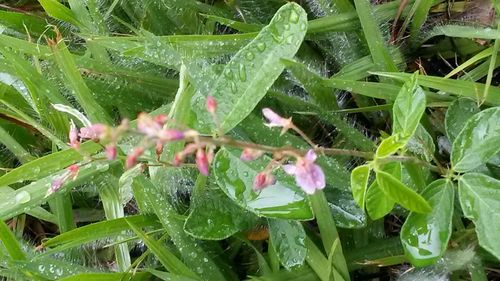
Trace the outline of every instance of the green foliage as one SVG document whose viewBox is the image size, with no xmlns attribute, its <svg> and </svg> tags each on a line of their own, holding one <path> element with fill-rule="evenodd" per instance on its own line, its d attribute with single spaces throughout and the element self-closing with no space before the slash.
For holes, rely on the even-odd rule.
<svg viewBox="0 0 500 281">
<path fill-rule="evenodd" d="M 500 92 L 496 71 L 499 61 L 500 31 L 493 10 L 500 7 L 498 1 L 346 0 L 281 1 L 281 0 L 186 0 L 133 1 L 79 0 L 0 1 L 0 280 L 234 280 L 284 281 L 300 280 L 334 281 L 365 280 L 377 276 L 388 279 L 387 272 L 401 271 L 400 264 L 411 262 L 412 274 L 402 274 L 401 280 L 451 276 L 460 280 L 486 280 L 500 270 Z M 130 128 L 144 125 L 144 120 L 135 120 L 140 112 L 151 112 L 154 121 L 168 119 L 161 130 L 182 130 L 183 138 L 163 143 Z M 71 122 L 80 127 L 98 123 L 113 127 L 77 148 L 68 134 Z M 302 162 L 308 150 L 315 149 L 317 159 L 308 165 L 317 165 L 324 174 L 324 185 L 317 186 L 314 195 L 303 191 L 305 175 L 323 183 L 323 178 Z M 242 161 L 242 148 L 261 150 L 255 161 Z M 201 174 L 193 167 L 200 166 L 200 155 L 209 161 L 209 176 Z M 264 187 L 256 182 L 256 175 L 263 173 L 274 183 Z M 273 109 L 278 121 L 262 117 L 262 108 Z M 294 176 L 284 173 L 283 165 L 295 165 Z M 218 103 L 213 112 L 207 107 L 208 96 Z M 145 148 L 136 159 L 129 159 L 135 149 Z M 110 151 L 116 148 L 116 159 L 110 160 Z"/>
</svg>

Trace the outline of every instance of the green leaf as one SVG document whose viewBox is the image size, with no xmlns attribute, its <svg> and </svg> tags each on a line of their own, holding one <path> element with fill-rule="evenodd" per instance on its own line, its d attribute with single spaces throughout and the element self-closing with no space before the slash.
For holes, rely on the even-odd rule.
<svg viewBox="0 0 500 281">
<path fill-rule="evenodd" d="M 467 121 L 474 115 L 480 111 L 480 110 L 477 104 L 474 100 L 467 98 L 458 98 L 449 106 L 446 112 L 445 125 L 446 133 L 451 143 L 453 143 L 461 131 L 464 127 Z"/>
<path fill-rule="evenodd" d="M 462 130 L 457 137 L 453 144 L 451 155 L 451 160 L 453 169 L 458 172 L 465 172 L 473 169 L 485 163 L 500 151 L 500 121 L 500 107 L 487 109 L 475 115 L 469 119 Z"/>
<path fill-rule="evenodd" d="M 378 148 L 377 147 L 376 156 L 378 158 L 382 158 L 387 157 L 397 152 L 397 151 L 405 146 L 407 141 L 406 139 L 402 139 L 399 135 L 392 135 L 387 138 L 383 139 Z"/>
<path fill-rule="evenodd" d="M 257 160 L 248 162 L 241 161 L 239 158 L 240 151 L 223 148 L 216 154 L 214 161 L 214 170 L 217 182 L 226 195 L 242 207 L 260 216 L 289 219 L 306 220 L 313 218 L 313 215 L 304 192 L 297 187 L 292 177 L 288 176 L 281 172 L 276 174 L 277 183 L 258 192 L 253 191 L 253 182 L 256 175 L 266 167 L 269 159 L 265 156 Z"/>
<path fill-rule="evenodd" d="M 72 10 L 71 10 L 56 0 L 40 0 L 39 2 L 47 13 L 48 14 L 52 17 L 72 24 L 76 26 L 80 26 L 82 22 L 79 22 Z"/>
<path fill-rule="evenodd" d="M 394 208 L 395 202 L 384 193 L 379 187 L 375 180 L 369 187 L 366 196 L 366 209 L 369 216 L 374 220 L 382 218 L 386 215 L 390 213 L 393 208 Z"/>
<path fill-rule="evenodd" d="M 434 155 L 435 149 L 435 145 L 431 135 L 427 131 L 423 126 L 419 124 L 414 134 L 408 141 L 406 145 L 406 149 L 420 158 L 428 162 L 432 161 Z"/>
<path fill-rule="evenodd" d="M 146 245 L 151 252 L 157 257 L 160 262 L 168 271 L 178 275 L 182 275 L 196 279 L 200 279 L 197 275 L 172 253 L 170 252 L 168 248 L 161 244 L 160 242 L 153 239 L 146 234 L 137 226 L 132 222 L 126 220 L 130 227 Z"/>
<path fill-rule="evenodd" d="M 359 206 L 364 210 L 365 202 L 365 198 L 368 185 L 368 181 L 370 173 L 370 165 L 362 165 L 355 168 L 351 173 L 351 189 L 354 199 Z"/>
<path fill-rule="evenodd" d="M 280 58 L 292 58 L 300 46 L 305 35 L 307 27 L 307 14 L 298 4 L 292 2 L 285 5 L 278 10 L 268 26 L 263 28 L 256 38 L 238 52 L 225 67 L 222 73 L 212 82 L 205 87 L 199 88 L 192 101 L 192 107 L 197 117 L 199 127 L 205 131 L 209 128 L 214 126 L 210 115 L 205 109 L 206 96 L 211 95 L 218 101 L 217 115 L 223 132 L 229 131 L 245 118 L 252 111 L 284 69 L 284 66 L 279 62 Z"/>
<path fill-rule="evenodd" d="M 50 154 L 27 163 L 19 167 L 0 177 L 0 186 L 8 185 L 13 183 L 31 180 L 36 180 L 47 176 L 53 173 L 61 170 L 83 159 L 82 153 L 87 154 L 92 154 L 102 149 L 102 147 L 94 142 L 90 141 L 82 144 L 79 152 L 73 149 L 68 149 L 58 152 Z"/>
<path fill-rule="evenodd" d="M 150 274 L 142 272 L 138 272 L 130 273 L 118 272 L 120 273 L 82 273 L 67 277 L 66 278 L 58 279 L 60 281 L 84 281 L 88 280 L 99 281 L 120 281 L 124 280 L 135 281 L 145 281 L 150 280 Z M 187 281 L 186 279 L 182 281 Z"/>
<path fill-rule="evenodd" d="M 468 173 L 459 178 L 459 197 L 461 206 L 465 216 L 473 221 L 476 227 L 476 231 L 480 246 L 492 254 L 498 259 L 500 259 L 500 241 L 498 238 L 500 234 L 500 224 L 496 223 L 500 220 L 500 180 L 492 178 L 483 174 L 473 173 Z"/>
<path fill-rule="evenodd" d="M 397 203 L 409 210 L 420 213 L 429 213 L 432 209 L 428 202 L 420 195 L 410 188 L 405 185 L 400 181 L 390 174 L 386 172 L 382 171 L 376 171 L 376 177 L 377 183 L 381 190 L 389 197 Z"/>
<path fill-rule="evenodd" d="M 415 132 L 426 107 L 425 94 L 421 87 L 417 83 L 417 78 L 415 74 L 410 80 L 404 84 L 395 101 L 393 107 L 393 128 L 392 135 L 398 135 L 403 139 L 408 140 Z"/>
<path fill-rule="evenodd" d="M 305 246 L 305 240 L 306 234 L 300 222 L 291 220 L 272 219 L 268 219 L 270 239 L 282 265 L 288 270 L 296 266 L 300 266 L 304 263 L 307 253 L 307 249 Z"/>
<path fill-rule="evenodd" d="M 1 239 L 3 245 L 13 260 L 26 260 L 26 257 L 24 253 L 21 248 L 21 246 L 12 232 L 4 221 L 0 221 L 0 241 Z"/>
<path fill-rule="evenodd" d="M 452 230 L 452 221 L 454 197 L 454 186 L 452 182 L 444 179 L 440 179 L 433 182 L 423 191 L 422 196 L 428 201 L 432 208 L 432 211 L 426 214 L 422 214 L 413 212 L 407 218 L 401 230 L 401 240 L 407 256 L 414 266 L 426 266 L 434 264 L 444 253 L 448 245 Z"/>
<path fill-rule="evenodd" d="M 74 247 L 81 246 L 82 244 L 102 239 L 119 235 L 130 228 L 127 222 L 131 222 L 138 227 L 153 227 L 157 228 L 161 226 L 154 216 L 136 215 L 123 218 L 113 219 L 86 225 L 61 234 L 45 241 L 41 244 L 46 248 L 53 248 L 48 251 L 51 252 L 55 252 L 60 251 Z"/>
<path fill-rule="evenodd" d="M 219 240 L 224 239 L 238 232 L 252 227 L 256 220 L 256 216 L 252 213 L 238 206 L 219 189 L 214 185 L 213 181 L 210 177 L 208 185 L 201 190 L 197 190 L 191 199 L 192 203 L 192 210 L 185 222 L 184 226 L 184 230 L 195 238 L 210 240 Z"/>
<path fill-rule="evenodd" d="M 336 226 L 342 228 L 362 228 L 366 226 L 366 216 L 363 209 L 359 207 L 353 197 L 352 192 L 348 189 L 327 188 L 324 191 L 326 197 Z"/>
</svg>

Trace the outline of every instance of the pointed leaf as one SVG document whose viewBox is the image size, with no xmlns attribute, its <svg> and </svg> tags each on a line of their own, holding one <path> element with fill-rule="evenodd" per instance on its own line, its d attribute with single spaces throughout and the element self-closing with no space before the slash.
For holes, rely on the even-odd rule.
<svg viewBox="0 0 500 281">
<path fill-rule="evenodd" d="M 480 110 L 477 104 L 474 100 L 467 98 L 458 98 L 449 106 L 446 112 L 445 125 L 446 133 L 451 143 L 453 143 L 461 131 L 464 127 L 467 121 L 474 115 L 480 111 Z"/>
<path fill-rule="evenodd" d="M 395 201 L 388 197 L 379 187 L 375 180 L 370 186 L 367 192 L 366 197 L 366 209 L 369 216 L 374 220 L 382 218 L 386 215 L 389 214 L 394 207 Z"/>
<path fill-rule="evenodd" d="M 214 96 L 218 103 L 217 115 L 223 132 L 231 130 L 252 111 L 284 69 L 284 66 L 279 62 L 280 58 L 292 58 L 300 46 L 305 35 L 307 27 L 307 14 L 298 4 L 291 2 L 280 8 L 275 15 L 268 26 L 264 27 L 256 38 L 238 52 L 225 67 L 222 73 L 209 85 L 209 89 L 201 88 L 193 98 L 192 105 L 200 127 L 205 130 L 215 125 L 209 122 L 212 118 L 205 108 L 206 95 Z"/>
<path fill-rule="evenodd" d="M 423 214 L 412 212 L 407 218 L 401 230 L 401 240 L 407 256 L 414 266 L 425 266 L 433 264 L 443 255 L 448 245 L 452 230 L 452 221 L 454 197 L 454 187 L 452 182 L 442 179 L 432 182 L 423 192 L 422 196 L 427 199 L 433 210 L 427 214 Z"/>
<path fill-rule="evenodd" d="M 410 138 L 414 133 L 426 108 L 426 103 L 425 94 L 422 88 L 417 83 L 417 76 L 413 75 L 410 80 L 403 85 L 393 105 L 393 130 L 392 135 L 400 135 L 401 138 L 406 139 Z"/>
<path fill-rule="evenodd" d="M 385 194 L 397 203 L 409 210 L 420 213 L 426 213 L 431 211 L 432 209 L 428 202 L 420 195 L 410 188 L 405 185 L 400 181 L 390 174 L 382 171 L 377 171 L 376 179 L 379 187 Z"/>
</svg>

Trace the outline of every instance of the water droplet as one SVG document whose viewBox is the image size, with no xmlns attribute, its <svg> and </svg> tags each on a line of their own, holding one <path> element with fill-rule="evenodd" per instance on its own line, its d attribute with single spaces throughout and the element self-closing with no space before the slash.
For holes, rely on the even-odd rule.
<svg viewBox="0 0 500 281">
<path fill-rule="evenodd" d="M 237 92 L 237 87 L 235 82 L 233 81 L 230 82 L 230 87 L 232 92 L 235 93 Z"/>
<path fill-rule="evenodd" d="M 286 30 L 290 30 L 290 25 L 288 24 L 284 24 L 284 29 Z"/>
<path fill-rule="evenodd" d="M 246 74 L 246 70 L 245 65 L 241 64 L 239 66 L 239 77 L 241 81 L 245 82 L 247 78 Z"/>
<path fill-rule="evenodd" d="M 229 79 L 233 79 L 233 71 L 232 73 L 231 68 L 230 70 L 229 68 L 224 71 L 224 76 Z"/>
<path fill-rule="evenodd" d="M 307 27 L 305 23 L 301 23 L 300 25 L 300 29 L 301 31 L 305 31 Z"/>
<path fill-rule="evenodd" d="M 278 22 L 282 21 L 283 19 L 282 14 L 280 13 L 278 13 L 275 18 L 275 21 Z"/>
<path fill-rule="evenodd" d="M 277 43 L 281 43 L 284 39 L 283 35 L 278 33 L 272 32 L 271 33 L 272 38 L 273 36 L 273 40 L 277 42 Z"/>
<path fill-rule="evenodd" d="M 252 60 L 254 59 L 254 54 L 251 52 L 247 52 L 245 56 L 247 58 L 245 59 Z"/>
<path fill-rule="evenodd" d="M 299 14 L 293 9 L 291 10 L 290 11 L 290 16 L 289 18 L 290 22 L 295 23 L 297 23 L 299 20 Z"/>
<path fill-rule="evenodd" d="M 31 199 L 31 198 L 30 194 L 26 191 L 21 191 L 15 195 L 15 199 L 17 203 L 22 204 L 29 202 Z"/>
<path fill-rule="evenodd" d="M 257 44 L 257 49 L 261 52 L 263 52 L 266 48 L 266 47 L 265 43 L 262 42 Z"/>
</svg>

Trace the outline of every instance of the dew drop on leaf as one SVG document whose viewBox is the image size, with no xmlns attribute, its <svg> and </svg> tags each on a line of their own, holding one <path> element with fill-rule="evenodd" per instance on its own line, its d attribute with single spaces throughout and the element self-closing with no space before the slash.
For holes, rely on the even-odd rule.
<svg viewBox="0 0 500 281">
<path fill-rule="evenodd" d="M 16 203 L 21 204 L 23 204 L 28 202 L 32 199 L 31 198 L 30 194 L 26 191 L 21 191 L 15 195 L 15 197 Z"/>
</svg>

